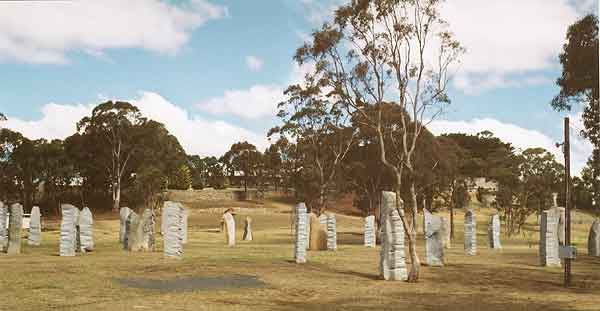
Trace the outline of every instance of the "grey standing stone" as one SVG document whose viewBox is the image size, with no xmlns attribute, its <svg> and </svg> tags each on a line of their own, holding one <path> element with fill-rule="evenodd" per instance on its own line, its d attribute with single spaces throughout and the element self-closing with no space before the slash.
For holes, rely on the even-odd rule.
<svg viewBox="0 0 600 311">
<path fill-rule="evenodd" d="M 328 218 L 326 214 L 324 213 L 319 216 L 319 218 L 320 224 L 326 227 L 327 225 L 327 220 Z"/>
<path fill-rule="evenodd" d="M 81 247 L 81 252 L 89 252 L 94 250 L 93 231 L 93 216 L 91 211 L 88 207 L 84 207 L 79 214 L 79 232 Z"/>
<path fill-rule="evenodd" d="M 306 233 L 307 231 L 306 238 L 306 249 L 308 250 L 310 247 L 311 229 L 311 217 L 312 213 L 308 213 L 307 211 L 306 216 Z"/>
<path fill-rule="evenodd" d="M 442 225 L 441 231 L 443 239 L 444 247 L 448 249 L 451 248 L 451 231 L 449 219 L 445 217 L 441 217 Z"/>
<path fill-rule="evenodd" d="M 431 214 L 427 209 L 423 209 L 424 219 L 425 238 L 426 264 L 429 266 L 444 266 L 444 246 L 442 230 L 442 221 L 441 217 Z"/>
<path fill-rule="evenodd" d="M 236 243 L 236 233 L 235 220 L 233 216 L 230 212 L 226 212 L 223 216 L 223 221 L 225 225 L 225 229 L 227 244 L 230 247 L 234 247 Z"/>
<path fill-rule="evenodd" d="M 129 214 L 133 211 L 127 207 L 121 207 L 119 212 L 120 218 L 120 224 L 119 241 L 120 243 L 124 243 L 126 238 L 127 233 L 126 230 L 126 224 Z"/>
<path fill-rule="evenodd" d="M 476 255 L 477 249 L 477 240 L 476 221 L 476 217 L 474 211 L 470 209 L 466 211 L 464 221 L 464 248 L 467 255 Z"/>
<path fill-rule="evenodd" d="M 488 237 L 489 247 L 492 249 L 502 249 L 500 238 L 501 226 L 500 219 L 499 215 L 496 214 L 491 216 L 490 221 L 488 227 Z"/>
<path fill-rule="evenodd" d="M 253 239 L 251 224 L 252 224 L 252 218 L 251 218 L 247 216 L 245 219 L 245 224 L 244 229 L 243 240 L 248 241 L 252 241 Z"/>
<path fill-rule="evenodd" d="M 155 240 L 156 242 L 155 233 L 155 224 L 156 224 L 154 211 L 150 209 L 145 209 L 142 215 L 143 227 L 143 249 L 147 251 L 155 251 Z M 185 223 L 184 228 L 186 227 L 187 223 Z"/>
<path fill-rule="evenodd" d="M 593 256 L 600 257 L 600 219 L 596 219 L 593 223 L 590 229 L 590 232 L 588 238 L 588 254 L 589 256 Z"/>
<path fill-rule="evenodd" d="M 327 249 L 333 251 L 337 250 L 337 231 L 336 226 L 337 228 L 336 218 L 335 214 L 331 213 L 327 215 Z"/>
<path fill-rule="evenodd" d="M 558 241 L 559 245 L 565 245 L 566 223 L 566 209 L 563 207 L 555 207 L 550 210 L 550 211 L 556 215 L 558 221 L 557 228 Z"/>
<path fill-rule="evenodd" d="M 38 206 L 33 206 L 30 215 L 30 222 L 28 238 L 28 245 L 35 246 L 39 246 L 41 243 L 41 215 L 40 210 Z"/>
<path fill-rule="evenodd" d="M 77 225 L 79 217 L 79 210 L 75 206 L 68 204 L 61 204 L 62 215 L 60 237 L 60 244 L 59 248 L 60 256 L 75 256 L 78 247 L 77 243 L 78 238 Z"/>
<path fill-rule="evenodd" d="M 557 267 L 561 266 L 559 255 L 558 230 L 558 226 L 559 216 L 555 213 L 551 211 L 543 211 L 541 215 L 540 224 L 540 234 L 539 247 L 540 263 L 542 266 Z"/>
<path fill-rule="evenodd" d="M 21 252 L 22 225 L 23 219 L 23 205 L 16 203 L 10 206 L 8 237 L 8 247 L 7 254 L 11 255 L 16 254 L 20 254 Z"/>
<path fill-rule="evenodd" d="M 163 211 L 165 219 L 165 232 L 163 240 L 164 240 L 164 257 L 181 258 L 183 255 L 183 231 L 185 230 L 184 225 L 184 208 L 182 204 L 168 201 L 164 203 Z"/>
<path fill-rule="evenodd" d="M 8 223 L 7 221 L 8 217 L 8 210 L 7 206 L 5 206 L 3 202 L 0 201 L 0 252 L 6 252 L 6 251 L 8 247 L 8 229 L 7 231 Z"/>
<path fill-rule="evenodd" d="M 307 209 L 305 203 L 299 203 L 296 207 L 295 241 L 294 252 L 294 258 L 296 263 L 306 263 L 307 246 L 305 245 L 307 242 L 307 219 L 308 221 L 307 213 Z"/>
<path fill-rule="evenodd" d="M 374 247 L 376 246 L 375 225 L 375 217 L 374 215 L 370 215 L 365 218 L 364 239 L 364 245 L 367 247 Z"/>
<path fill-rule="evenodd" d="M 381 209 L 382 221 L 382 235 L 380 259 L 380 275 L 386 280 L 394 281 L 395 280 L 407 280 L 408 276 L 406 267 L 404 245 L 404 229 L 402 221 L 396 208 L 396 194 L 393 192 L 382 192 L 382 205 Z"/>
</svg>

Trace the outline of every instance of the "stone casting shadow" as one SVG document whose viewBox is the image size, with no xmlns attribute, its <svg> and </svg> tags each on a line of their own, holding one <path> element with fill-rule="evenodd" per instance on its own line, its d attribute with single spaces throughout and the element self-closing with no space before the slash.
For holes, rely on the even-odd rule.
<svg viewBox="0 0 600 311">
<path fill-rule="evenodd" d="M 116 278 L 115 281 L 122 285 L 128 287 L 155 290 L 166 292 L 183 292 L 209 290 L 235 289 L 248 288 L 256 288 L 265 286 L 267 284 L 259 280 L 256 276 L 238 275 L 226 277 L 193 277 L 177 278 L 168 280 L 146 279 L 142 279 L 138 278 L 132 279 Z"/>
</svg>

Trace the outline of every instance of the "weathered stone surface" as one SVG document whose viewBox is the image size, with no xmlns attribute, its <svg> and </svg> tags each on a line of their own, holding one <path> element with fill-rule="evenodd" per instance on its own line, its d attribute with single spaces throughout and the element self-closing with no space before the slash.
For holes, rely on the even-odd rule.
<svg viewBox="0 0 600 311">
<path fill-rule="evenodd" d="M 319 218 L 320 224 L 326 227 L 327 225 L 327 220 L 328 218 L 326 214 L 324 213 L 319 216 Z"/>
<path fill-rule="evenodd" d="M 88 207 L 84 207 L 79 214 L 79 232 L 81 247 L 81 252 L 89 252 L 94 250 L 93 231 L 93 216 L 91 211 Z"/>
<path fill-rule="evenodd" d="M 320 250 L 327 250 L 327 235 L 326 226 L 323 225 L 319 217 L 312 213 L 310 213 L 310 249 L 315 251 Z"/>
<path fill-rule="evenodd" d="M 33 206 L 30 215 L 30 222 L 28 236 L 28 245 L 33 246 L 39 246 L 41 243 L 41 215 L 40 210 L 38 206 Z"/>
<path fill-rule="evenodd" d="M 7 250 L 8 246 L 8 234 L 7 225 L 8 210 L 7 206 L 5 206 L 3 202 L 0 201 L 0 252 L 4 252 Z"/>
<path fill-rule="evenodd" d="M 595 256 L 600 257 L 600 219 L 596 219 L 593 223 L 590 229 L 590 232 L 588 238 L 588 255 L 591 256 Z"/>
<path fill-rule="evenodd" d="M 374 214 L 369 216 L 365 217 L 364 239 L 364 245 L 367 247 L 375 247 L 376 245 L 376 239 L 375 230 L 376 232 L 375 223 L 375 218 Z"/>
<path fill-rule="evenodd" d="M 135 252 L 142 251 L 152 251 L 154 248 L 154 215 L 150 209 L 145 209 L 141 216 L 132 211 L 129 215 L 126 225 L 127 227 L 127 236 L 124 245 L 125 249 Z"/>
<path fill-rule="evenodd" d="M 559 215 L 551 211 L 543 211 L 541 215 L 540 224 L 540 232 L 539 249 L 540 263 L 542 266 L 559 267 L 561 266 L 558 249 L 559 249 L 558 236 L 558 227 Z"/>
<path fill-rule="evenodd" d="M 452 247 L 451 244 L 451 230 L 450 223 L 449 219 L 445 217 L 441 217 L 442 225 L 441 231 L 443 239 L 444 244 L 444 248 L 448 249 Z"/>
<path fill-rule="evenodd" d="M 307 229 L 307 209 L 304 203 L 300 203 L 296 205 L 296 210 L 295 217 L 296 215 L 295 237 L 294 254 L 294 258 L 296 263 L 306 263 L 306 256 L 307 252 L 305 242 L 306 244 L 307 239 L 306 235 L 308 234 Z"/>
<path fill-rule="evenodd" d="M 155 243 L 156 239 L 155 234 L 155 215 L 152 209 L 145 209 L 142 215 L 143 227 L 143 241 L 142 246 L 143 250 L 148 251 L 155 251 Z M 187 223 L 184 223 L 184 228 L 186 227 Z"/>
<path fill-rule="evenodd" d="M 406 267 L 404 245 L 404 228 L 400 217 L 396 208 L 396 194 L 393 192 L 382 192 L 382 208 L 382 235 L 380 259 L 380 274 L 383 279 L 392 281 L 397 280 L 407 280 L 408 275 Z"/>
<path fill-rule="evenodd" d="M 467 255 L 476 255 L 477 249 L 477 240 L 476 221 L 476 217 L 474 211 L 470 209 L 466 211 L 464 221 L 464 248 Z"/>
<path fill-rule="evenodd" d="M 248 241 L 252 241 L 253 239 L 251 224 L 252 224 L 252 218 L 251 218 L 247 216 L 245 219 L 244 232 L 243 236 L 243 240 Z"/>
<path fill-rule="evenodd" d="M 565 245 L 566 223 L 566 209 L 563 207 L 559 207 L 557 206 L 551 209 L 550 208 L 550 212 L 554 214 L 557 218 L 558 221 L 557 228 L 558 241 L 559 245 Z"/>
<path fill-rule="evenodd" d="M 305 245 L 308 250 L 310 246 L 311 222 L 311 218 L 313 214 L 312 212 L 306 214 L 306 223 L 307 227 L 306 232 L 307 232 L 306 237 L 306 241 Z"/>
<path fill-rule="evenodd" d="M 236 233 L 235 220 L 233 216 L 230 212 L 226 212 L 223 216 L 223 220 L 225 225 L 225 229 L 227 245 L 230 247 L 234 247 L 236 243 Z"/>
<path fill-rule="evenodd" d="M 184 226 L 184 208 L 182 204 L 174 202 L 166 201 L 163 208 L 164 228 L 165 232 L 163 236 L 164 247 L 163 248 L 165 257 L 180 258 L 183 256 L 183 231 L 187 229 Z"/>
<path fill-rule="evenodd" d="M 60 256 L 75 256 L 78 246 L 78 232 L 77 227 L 79 216 L 79 210 L 75 206 L 68 204 L 62 204 L 61 206 L 62 214 L 59 251 Z"/>
<path fill-rule="evenodd" d="M 23 205 L 16 203 L 10 206 L 8 237 L 8 247 L 7 254 L 21 254 L 22 223 L 23 219 Z"/>
<path fill-rule="evenodd" d="M 500 249 L 502 248 L 500 240 L 501 224 L 499 215 L 495 214 L 490 217 L 490 221 L 488 225 L 488 237 L 489 247 L 492 249 Z"/>
<path fill-rule="evenodd" d="M 331 213 L 330 212 L 327 216 L 327 249 L 333 251 L 337 250 L 337 225 L 336 218 L 335 214 Z"/>
<path fill-rule="evenodd" d="M 120 218 L 120 223 L 119 242 L 124 244 L 127 233 L 126 230 L 126 224 L 129 214 L 129 213 L 133 212 L 127 207 L 121 207 L 119 212 Z"/>
<path fill-rule="evenodd" d="M 442 222 L 441 218 L 430 213 L 427 209 L 423 209 L 424 219 L 425 241 L 426 264 L 430 266 L 444 266 L 444 252 L 442 228 Z"/>
</svg>

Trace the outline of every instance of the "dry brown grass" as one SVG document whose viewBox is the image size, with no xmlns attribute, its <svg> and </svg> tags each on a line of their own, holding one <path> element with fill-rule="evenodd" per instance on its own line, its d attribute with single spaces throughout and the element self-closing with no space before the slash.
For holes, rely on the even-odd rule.
<svg viewBox="0 0 600 311">
<path fill-rule="evenodd" d="M 58 231 L 43 232 L 43 246 L 36 248 L 23 246 L 23 254 L 14 257 L 0 256 L 0 310 L 158 310 L 461 310 L 600 310 L 600 259 L 586 256 L 585 243 L 590 217 L 582 214 L 577 215 L 583 224 L 575 224 L 575 243 L 579 246 L 580 256 L 574 264 L 574 286 L 568 289 L 562 288 L 562 269 L 538 267 L 537 246 L 530 249 L 524 235 L 509 240 L 503 236 L 503 251 L 492 251 L 487 248 L 486 236 L 488 211 L 480 210 L 478 214 L 479 254 L 471 257 L 464 255 L 462 244 L 462 212 L 457 215 L 457 239 L 446 255 L 447 265 L 441 268 L 423 267 L 421 282 L 417 284 L 381 281 L 378 277 L 378 250 L 362 247 L 362 219 L 338 215 L 338 252 L 308 252 L 308 264 L 298 265 L 292 262 L 292 242 L 289 226 L 289 213 L 252 214 L 255 242 L 240 242 L 236 248 L 226 248 L 223 234 L 210 232 L 218 226 L 219 215 L 193 211 L 190 220 L 189 242 L 183 260 L 164 259 L 161 253 L 129 253 L 121 250 L 117 241 L 118 223 L 117 218 L 100 220 L 95 224 L 96 252 L 73 258 L 58 257 Z M 121 278 L 170 279 L 185 277 L 213 277 L 234 275 L 256 276 L 267 285 L 257 288 L 179 292 L 166 292 L 125 287 L 115 280 Z M 238 239 L 242 237 L 242 215 L 238 215 Z M 423 241 L 420 237 L 419 252 L 423 255 Z M 531 237 L 537 244 L 537 233 Z"/>
</svg>

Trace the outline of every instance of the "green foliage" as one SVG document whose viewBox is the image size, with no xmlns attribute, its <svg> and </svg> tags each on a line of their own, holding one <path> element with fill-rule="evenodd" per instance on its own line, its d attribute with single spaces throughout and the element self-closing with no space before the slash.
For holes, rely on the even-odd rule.
<svg viewBox="0 0 600 311">
<path fill-rule="evenodd" d="M 188 190 L 192 185 L 192 177 L 190 169 L 187 165 L 181 165 L 178 169 L 174 171 L 172 175 L 169 178 L 169 189 L 184 190 Z"/>
</svg>

